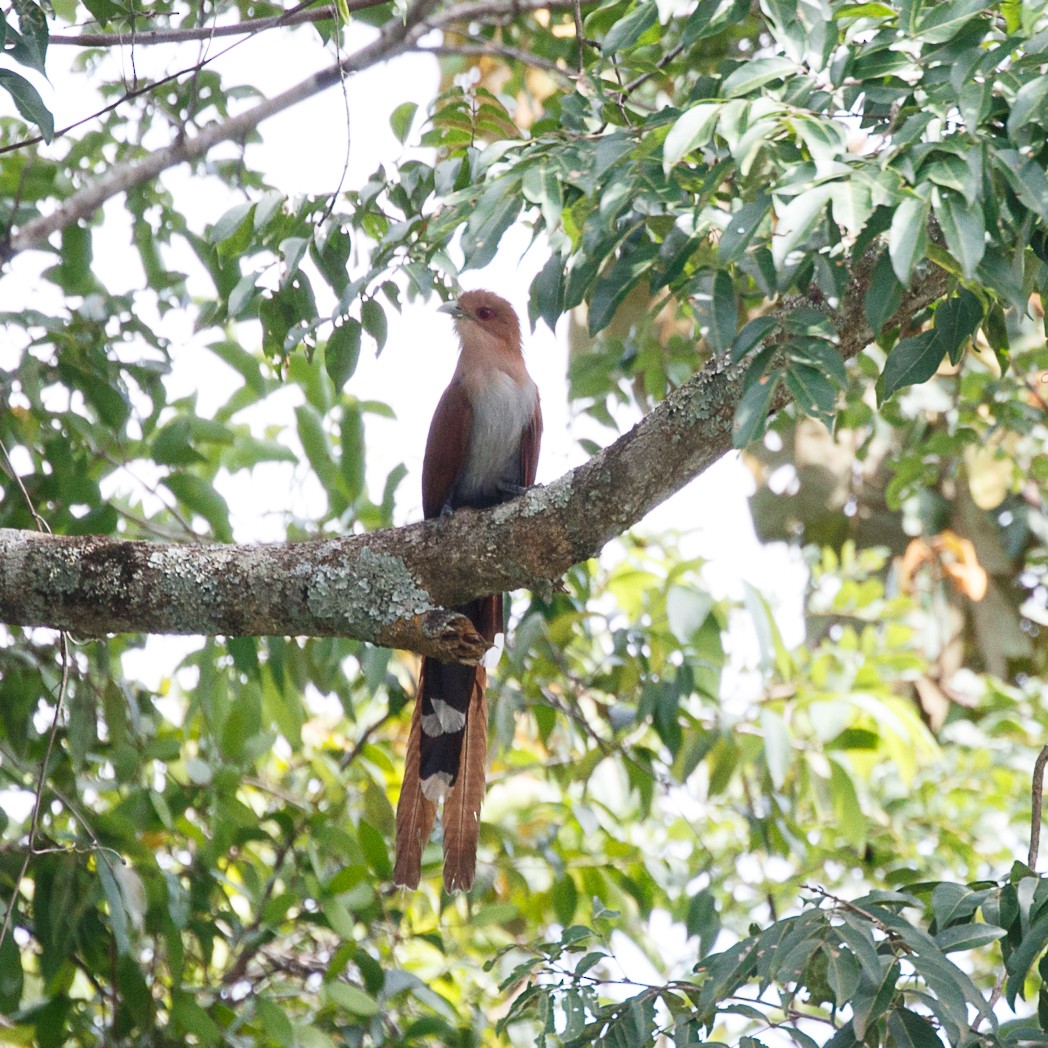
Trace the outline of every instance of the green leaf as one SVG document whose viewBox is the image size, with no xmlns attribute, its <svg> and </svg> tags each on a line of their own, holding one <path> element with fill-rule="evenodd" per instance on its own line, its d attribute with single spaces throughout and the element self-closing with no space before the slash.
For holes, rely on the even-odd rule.
<svg viewBox="0 0 1048 1048">
<path fill-rule="evenodd" d="M 92 273 L 93 257 L 93 240 L 91 228 L 78 222 L 66 226 L 61 233 L 61 260 L 59 265 L 48 271 L 48 276 L 53 278 L 63 290 L 70 294 L 87 295 L 98 287 Z"/>
<path fill-rule="evenodd" d="M 822 949 L 827 961 L 826 972 L 827 981 L 834 994 L 836 1003 L 840 1008 L 851 1001 L 858 987 L 862 971 L 858 962 L 850 951 L 822 943 Z"/>
<path fill-rule="evenodd" d="M 736 21 L 749 9 L 748 0 L 700 0 L 685 23 L 681 41 L 687 49 L 698 41 L 717 34 Z"/>
<path fill-rule="evenodd" d="M 900 964 L 896 960 L 890 966 L 879 981 L 871 981 L 864 970 L 852 1001 L 853 1016 L 852 1025 L 855 1035 L 860 1041 L 865 1039 L 867 1030 L 880 1019 L 888 1009 L 894 995 L 900 972 Z"/>
<path fill-rule="evenodd" d="M 404 144 L 410 131 L 418 106 L 415 102 L 405 102 L 395 108 L 390 116 L 390 126 L 399 143 Z"/>
<path fill-rule="evenodd" d="M 582 976 L 596 965 L 606 958 L 607 955 L 602 951 L 593 951 L 584 955 L 575 966 L 574 973 L 577 979 Z"/>
<path fill-rule="evenodd" d="M 706 271 L 696 280 L 693 300 L 700 327 L 713 351 L 719 353 L 726 351 L 733 343 L 736 333 L 738 321 L 738 307 L 733 283 L 729 274 L 722 269 L 712 272 Z"/>
<path fill-rule="evenodd" d="M 852 776 L 835 760 L 830 761 L 830 795 L 834 814 L 846 839 L 858 847 L 866 840 L 867 823 Z M 842 929 L 842 935 L 859 957 L 860 962 L 869 972 L 880 971 L 879 965 L 867 966 L 868 958 L 863 955 L 863 944 L 857 942 Z"/>
<path fill-rule="evenodd" d="M 708 617 L 714 606 L 713 598 L 703 590 L 676 585 L 669 590 L 666 599 L 666 611 L 668 624 L 671 631 L 682 645 L 692 642 L 696 634 Z"/>
<path fill-rule="evenodd" d="M 213 244 L 218 244 L 231 238 L 241 229 L 248 226 L 255 204 L 252 200 L 239 203 L 228 209 L 208 231 L 208 240 Z"/>
<path fill-rule="evenodd" d="M 784 784 L 793 756 L 792 745 L 786 723 L 780 715 L 766 706 L 761 712 L 761 729 L 764 740 L 765 761 L 772 784 L 776 790 L 780 790 Z"/>
<path fill-rule="evenodd" d="M 729 215 L 717 245 L 718 256 L 725 263 L 734 262 L 741 258 L 757 230 L 769 212 L 771 205 L 771 198 L 763 193 L 757 201 L 745 204 L 740 208 Z"/>
<path fill-rule="evenodd" d="M 1032 158 L 1023 156 L 1016 150 L 999 150 L 994 157 L 994 166 L 1003 175 L 1022 203 L 1042 219 L 1048 220 L 1048 177 L 1042 164 Z"/>
<path fill-rule="evenodd" d="M 931 903 L 936 924 L 940 929 L 944 929 L 954 922 L 971 916 L 979 906 L 981 895 L 964 885 L 948 882 L 944 882 L 936 885 L 932 892 Z"/>
<path fill-rule="evenodd" d="M 220 1045 L 222 1039 L 221 1032 L 212 1018 L 189 994 L 183 991 L 177 991 L 173 994 L 170 1020 L 175 1030 L 182 1035 L 192 1035 L 196 1042 L 206 1046 Z"/>
<path fill-rule="evenodd" d="M 962 30 L 967 22 L 979 16 L 986 7 L 985 0 L 949 0 L 949 2 L 922 6 L 916 29 L 917 36 L 931 43 L 942 43 L 949 40 Z"/>
<path fill-rule="evenodd" d="M 896 11 L 888 5 L 874 0 L 870 2 L 849 4 L 837 9 L 833 16 L 835 20 L 842 20 L 852 18 L 862 18 L 895 19 Z"/>
<path fill-rule="evenodd" d="M 555 331 L 557 321 L 563 310 L 564 276 L 564 260 L 554 252 L 532 282 L 529 299 L 529 317 L 533 328 L 538 319 L 543 319 L 551 331 Z"/>
<path fill-rule="evenodd" d="M 203 518 L 210 526 L 216 540 L 226 542 L 232 541 L 232 534 L 229 522 L 229 508 L 225 500 L 208 481 L 195 474 L 186 472 L 173 472 L 161 481 L 187 509 Z"/>
<path fill-rule="evenodd" d="M 837 388 L 820 370 L 805 364 L 791 363 L 784 373 L 785 382 L 797 405 L 804 413 L 820 419 L 830 427 L 836 411 Z"/>
<path fill-rule="evenodd" d="M 629 49 L 658 21 L 658 8 L 656 0 L 644 0 L 625 17 L 615 22 L 602 41 L 601 49 L 605 55 Z"/>
<path fill-rule="evenodd" d="M 22 117 L 38 127 L 45 142 L 51 143 L 54 133 L 54 119 L 52 114 L 47 108 L 35 87 L 19 73 L 6 69 L 0 69 L 0 87 L 9 93 Z"/>
<path fill-rule="evenodd" d="M 1001 939 L 1007 934 L 1007 930 L 988 924 L 962 924 L 947 928 L 935 935 L 936 943 L 944 954 L 975 949 Z"/>
<path fill-rule="evenodd" d="M 46 16 L 41 6 L 31 0 L 14 0 L 13 7 L 17 11 L 19 20 L 19 30 L 14 45 L 7 50 L 6 54 L 16 61 L 46 76 L 45 63 L 49 40 L 49 33 Z"/>
<path fill-rule="evenodd" d="M 802 337 L 789 340 L 785 345 L 791 360 L 800 364 L 805 364 L 819 371 L 839 388 L 843 389 L 847 384 L 847 372 L 845 364 L 836 345 L 832 342 L 816 337 Z"/>
<path fill-rule="evenodd" d="M 943 1043 L 928 1020 L 907 1008 L 892 1009 L 888 1016 L 888 1029 L 892 1036 L 896 1048 L 943 1048 Z"/>
<path fill-rule="evenodd" d="M 1040 117 L 1039 124 L 1041 128 L 1045 127 L 1045 101 L 1048 96 L 1048 74 L 1044 74 L 1024 84 L 1016 94 L 1007 121 L 1007 130 L 1009 138 L 1015 140 L 1035 114 Z"/>
<path fill-rule="evenodd" d="M 905 288 L 896 278 L 893 261 L 886 252 L 881 254 L 871 276 L 870 285 L 864 300 L 866 316 L 874 335 L 879 335 L 887 322 L 893 317 L 901 304 Z"/>
<path fill-rule="evenodd" d="M 354 401 L 343 406 L 341 422 L 341 450 L 340 471 L 349 499 L 354 502 L 364 490 L 366 461 L 363 420 L 360 405 Z"/>
<path fill-rule="evenodd" d="M 835 223 L 847 234 L 857 238 L 866 225 L 873 211 L 873 198 L 869 184 L 860 178 L 844 178 L 831 183 L 831 194 L 832 212 Z"/>
<path fill-rule="evenodd" d="M 24 987 L 24 976 L 22 956 L 14 936 L 9 934 L 0 943 L 0 1006 L 6 1014 L 17 1011 Z M 16 1032 L 19 1028 L 11 1024 L 5 1027 L 5 1034 L 15 1034 L 11 1043 L 31 1045 L 33 1040 L 31 1035 L 24 1039 L 19 1039 Z M 13 916 L 18 919 L 17 913 Z"/>
<path fill-rule="evenodd" d="M 1007 370 L 1010 347 L 1010 340 L 1004 311 L 1000 304 L 995 303 L 986 314 L 982 329 L 1002 368 L 1002 374 Z"/>
<path fill-rule="evenodd" d="M 105 860 L 98 863 L 98 874 L 109 910 L 109 921 L 118 950 L 121 955 L 127 955 L 131 950 L 130 933 L 130 922 L 123 895 L 111 867 L 112 859 L 107 856 Z"/>
<path fill-rule="evenodd" d="M 758 943 L 752 936 L 722 952 L 706 957 L 695 968 L 695 972 L 705 972 L 707 976 L 703 979 L 697 1012 L 702 1017 L 713 1016 L 714 1005 L 725 997 L 731 997 L 751 976 L 755 968 Z"/>
<path fill-rule="evenodd" d="M 547 228 L 552 230 L 561 225 L 561 214 L 563 206 L 563 188 L 554 166 L 543 161 L 526 169 L 523 176 L 521 185 L 523 197 L 530 202 L 539 206 Z"/>
<path fill-rule="evenodd" d="M 927 250 L 927 224 L 930 207 L 929 202 L 921 196 L 913 195 L 904 198 L 893 214 L 889 237 L 889 253 L 893 269 L 899 282 L 903 287 L 908 286 L 914 266 L 922 262 Z"/>
<path fill-rule="evenodd" d="M 565 873 L 554 882 L 551 891 L 551 897 L 554 911 L 559 922 L 565 926 L 570 925 L 576 913 L 578 902 L 578 891 L 574 880 L 570 874 Z"/>
<path fill-rule="evenodd" d="M 362 321 L 364 329 L 376 342 L 377 352 L 381 353 L 386 341 L 388 330 L 388 324 L 385 312 L 376 300 L 372 298 L 364 301 L 361 306 Z"/>
<path fill-rule="evenodd" d="M 379 1014 L 379 1005 L 373 998 L 360 988 L 341 982 L 330 982 L 325 985 L 324 990 L 326 996 L 331 1003 L 352 1015 L 362 1018 L 371 1018 Z"/>
<path fill-rule="evenodd" d="M 934 208 L 946 241 L 947 247 L 953 257 L 960 265 L 966 279 L 972 280 L 986 249 L 984 214 L 981 207 L 969 205 L 965 200 L 953 191 L 944 189 L 939 191 L 939 204 Z"/>
<path fill-rule="evenodd" d="M 295 236 L 283 239 L 279 245 L 279 250 L 284 262 L 284 269 L 281 279 L 281 288 L 289 285 L 298 272 L 299 267 L 311 243 L 311 237 Z"/>
<path fill-rule="evenodd" d="M 470 217 L 462 237 L 462 249 L 465 260 L 464 268 L 482 268 L 492 261 L 503 235 L 516 219 L 524 202 L 522 196 L 501 183 L 494 183 L 485 191 Z"/>
<path fill-rule="evenodd" d="M 392 870 L 386 838 L 382 833 L 368 822 L 361 821 L 357 828 L 357 832 L 361 847 L 368 864 L 380 881 L 387 881 L 392 875 Z"/>
<path fill-rule="evenodd" d="M 764 433 L 773 398 L 779 383 L 780 374 L 776 372 L 770 375 L 764 375 L 749 386 L 742 395 L 736 410 L 732 436 L 733 446 L 738 449 L 742 449 L 761 437 Z"/>
<path fill-rule="evenodd" d="M 361 324 L 353 318 L 346 318 L 333 331 L 324 349 L 324 361 L 325 367 L 337 391 L 341 391 L 354 372 L 358 362 L 361 345 Z"/>
<path fill-rule="evenodd" d="M 1006 960 L 1005 967 L 1008 974 L 1006 985 L 1006 999 L 1014 1011 L 1016 996 L 1024 996 L 1024 986 L 1027 974 L 1037 958 L 1048 946 L 1048 909 L 1042 909 L 1026 930 Z"/>
<path fill-rule="evenodd" d="M 312 256 L 325 280 L 335 293 L 341 296 L 349 284 L 347 265 L 351 249 L 351 240 L 348 230 L 334 225 L 326 229 L 322 236 L 319 232 L 314 235 L 311 251 Z"/>
<path fill-rule="evenodd" d="M 684 156 L 710 141 L 722 107 L 721 102 L 702 102 L 685 111 L 675 122 L 667 135 L 663 148 L 663 167 L 667 174 Z"/>
<path fill-rule="evenodd" d="M 824 219 L 826 206 L 832 197 L 832 185 L 820 184 L 806 190 L 791 200 L 779 213 L 772 242 L 773 261 L 778 269 L 785 266 L 792 252 L 801 246 Z"/>
<path fill-rule="evenodd" d="M 601 277 L 589 298 L 589 332 L 595 336 L 611 322 L 617 308 L 642 277 L 651 268 L 657 248 L 649 244 L 645 249 L 622 254 Z"/>
<path fill-rule="evenodd" d="M 953 364 L 957 364 L 960 359 L 963 346 L 974 333 L 983 319 L 983 311 L 981 301 L 971 292 L 963 288 L 959 294 L 939 305 L 934 315 L 934 329 L 937 341 L 941 344 Z"/>
<path fill-rule="evenodd" d="M 296 407 L 297 431 L 310 465 L 330 497 L 338 487 L 338 471 L 331 452 L 330 440 L 324 426 L 322 417 L 312 405 L 307 404 Z"/>
<path fill-rule="evenodd" d="M 721 87 L 721 97 L 726 98 L 740 97 L 753 92 L 776 79 L 784 79 L 797 72 L 797 66 L 795 62 L 783 56 L 776 56 L 767 58 L 745 60 L 738 65 L 724 81 Z"/>
<path fill-rule="evenodd" d="M 902 340 L 890 351 L 878 384 L 879 401 L 883 403 L 897 390 L 908 386 L 925 382 L 934 375 L 947 351 L 933 331 L 925 331 L 913 337 Z"/>
<path fill-rule="evenodd" d="M 747 323 L 738 334 L 732 346 L 731 355 L 732 362 L 738 362 L 752 350 L 761 343 L 763 339 L 779 326 L 778 320 L 772 316 L 756 317 Z"/>
</svg>

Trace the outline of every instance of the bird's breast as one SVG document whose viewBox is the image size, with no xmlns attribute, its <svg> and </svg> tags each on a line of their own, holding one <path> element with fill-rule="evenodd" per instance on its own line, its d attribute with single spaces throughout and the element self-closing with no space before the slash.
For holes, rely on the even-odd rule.
<svg viewBox="0 0 1048 1048">
<path fill-rule="evenodd" d="M 501 369 L 488 375 L 482 385 L 471 390 L 472 422 L 465 465 L 456 488 L 456 503 L 470 505 L 482 505 L 503 500 L 502 485 L 520 485 L 523 481 L 520 472 L 520 447 L 523 434 L 533 418 L 537 395 L 535 383 L 527 376 L 521 381 Z"/>
</svg>

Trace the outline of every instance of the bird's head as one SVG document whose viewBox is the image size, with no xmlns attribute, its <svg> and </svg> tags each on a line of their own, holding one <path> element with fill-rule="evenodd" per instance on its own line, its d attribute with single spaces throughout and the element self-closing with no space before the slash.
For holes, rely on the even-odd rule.
<svg viewBox="0 0 1048 1048">
<path fill-rule="evenodd" d="M 477 290 L 464 292 L 459 298 L 441 306 L 440 311 L 448 313 L 454 317 L 457 331 L 462 339 L 466 340 L 471 332 L 482 332 L 504 344 L 508 348 L 520 351 L 521 333 L 517 315 L 508 301 L 489 291 Z"/>
</svg>

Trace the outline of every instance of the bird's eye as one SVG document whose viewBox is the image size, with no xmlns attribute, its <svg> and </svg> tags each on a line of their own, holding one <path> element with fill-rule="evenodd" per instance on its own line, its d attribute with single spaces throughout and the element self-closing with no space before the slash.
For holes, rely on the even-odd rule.
<svg viewBox="0 0 1048 1048">
<path fill-rule="evenodd" d="M 478 309 L 477 314 L 478 319 L 487 321 L 492 318 L 494 314 L 493 310 L 490 308 L 485 306 Z"/>
</svg>

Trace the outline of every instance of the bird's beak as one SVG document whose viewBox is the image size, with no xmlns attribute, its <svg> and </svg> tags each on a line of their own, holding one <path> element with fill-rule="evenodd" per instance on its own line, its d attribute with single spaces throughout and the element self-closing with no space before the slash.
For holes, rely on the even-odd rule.
<svg viewBox="0 0 1048 1048">
<path fill-rule="evenodd" d="M 438 311 L 449 314 L 456 319 L 461 319 L 467 316 L 466 312 L 462 308 L 456 300 L 452 300 L 438 307 Z"/>
</svg>

